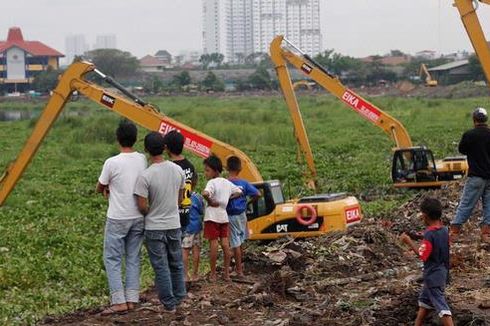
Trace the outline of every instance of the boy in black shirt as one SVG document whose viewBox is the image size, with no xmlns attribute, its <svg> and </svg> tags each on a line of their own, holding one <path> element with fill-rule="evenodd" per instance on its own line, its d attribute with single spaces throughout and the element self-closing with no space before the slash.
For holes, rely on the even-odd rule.
<svg viewBox="0 0 490 326">
<path fill-rule="evenodd" d="M 423 325 L 423 322 L 430 310 L 435 310 L 438 314 L 444 326 L 452 326 L 453 324 L 451 312 L 444 295 L 445 286 L 448 282 L 449 270 L 449 234 L 447 228 L 443 226 L 441 219 L 442 211 L 441 203 L 436 198 L 426 198 L 422 203 L 420 207 L 421 217 L 427 227 L 424 233 L 424 238 L 419 247 L 405 232 L 400 236 L 400 240 L 404 243 L 410 246 L 413 251 L 421 258 L 424 263 L 424 270 L 423 275 L 424 283 L 423 288 L 419 296 L 419 308 L 415 325 L 419 326 Z"/>
<path fill-rule="evenodd" d="M 164 136 L 165 149 L 171 161 L 181 167 L 185 174 L 185 186 L 183 200 L 179 206 L 180 221 L 182 233 L 184 233 L 189 222 L 189 212 L 191 205 L 192 181 L 191 181 L 195 171 L 193 164 L 182 155 L 182 153 L 185 141 L 185 137 L 181 133 L 176 130 L 172 130 Z"/>
</svg>

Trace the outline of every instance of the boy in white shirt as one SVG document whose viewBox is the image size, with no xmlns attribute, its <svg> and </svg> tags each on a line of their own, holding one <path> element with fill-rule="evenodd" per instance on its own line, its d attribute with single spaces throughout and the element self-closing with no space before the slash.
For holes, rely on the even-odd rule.
<svg viewBox="0 0 490 326">
<path fill-rule="evenodd" d="M 229 272 L 230 258 L 230 251 L 228 239 L 228 217 L 226 209 L 229 199 L 240 196 L 242 192 L 238 187 L 225 178 L 220 177 L 223 168 L 221 160 L 216 155 L 212 155 L 204 160 L 204 171 L 205 177 L 209 180 L 202 194 L 208 204 L 205 210 L 204 225 L 204 236 L 210 241 L 210 281 L 216 281 L 216 267 L 218 244 L 218 238 L 220 241 L 224 256 L 224 274 L 223 276 L 226 281 L 230 280 Z"/>
<path fill-rule="evenodd" d="M 120 148 L 120 154 L 106 160 L 97 184 L 96 191 L 103 194 L 109 201 L 104 239 L 104 249 L 103 256 L 110 290 L 111 306 L 102 312 L 102 315 L 124 312 L 132 308 L 139 300 L 140 249 L 143 241 L 144 229 L 143 215 L 139 211 L 133 193 L 134 187 L 139 174 L 145 170 L 147 163 L 145 156 L 135 151 L 133 146 L 137 138 L 137 128 L 132 122 L 122 121 L 116 131 L 116 135 Z M 125 262 L 126 279 L 125 286 L 123 285 L 121 268 L 123 257 Z"/>
</svg>

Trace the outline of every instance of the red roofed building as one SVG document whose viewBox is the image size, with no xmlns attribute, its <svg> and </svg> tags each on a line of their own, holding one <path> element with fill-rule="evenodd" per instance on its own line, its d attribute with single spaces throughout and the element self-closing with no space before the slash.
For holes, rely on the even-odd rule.
<svg viewBox="0 0 490 326">
<path fill-rule="evenodd" d="M 28 41 L 24 40 L 21 29 L 17 27 L 13 27 L 9 29 L 7 41 L 0 41 L 0 86 L 6 86 L 7 90 L 14 88 L 25 89 L 25 86 L 31 83 L 33 79 L 38 73 L 48 69 L 48 67 L 55 69 L 59 69 L 59 58 L 65 55 L 52 48 L 38 41 Z"/>
<path fill-rule="evenodd" d="M 161 72 L 161 71 L 172 67 L 171 60 L 172 62 L 172 56 L 168 51 L 164 50 L 160 50 L 154 55 L 156 56 L 148 55 L 144 56 L 143 58 L 139 59 L 141 69 L 146 72 Z"/>
</svg>

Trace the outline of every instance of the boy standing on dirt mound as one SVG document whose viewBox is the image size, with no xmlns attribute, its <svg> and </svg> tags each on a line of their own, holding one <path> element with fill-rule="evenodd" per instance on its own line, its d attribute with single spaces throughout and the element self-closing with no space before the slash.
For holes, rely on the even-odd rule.
<svg viewBox="0 0 490 326">
<path fill-rule="evenodd" d="M 240 196 L 242 193 L 238 187 L 226 179 L 219 176 L 223 169 L 221 160 L 216 155 L 211 155 L 203 161 L 204 165 L 204 173 L 208 181 L 202 194 L 208 205 L 205 210 L 204 225 L 204 236 L 209 240 L 210 246 L 210 273 L 209 280 L 212 282 L 216 281 L 216 266 L 218 246 L 218 240 L 221 242 L 224 258 L 223 276 L 226 281 L 230 280 L 229 272 L 230 260 L 230 252 L 228 236 L 229 220 L 226 208 L 230 199 Z"/>
<path fill-rule="evenodd" d="M 138 210 L 137 204 L 133 194 L 134 186 L 140 173 L 148 166 L 144 155 L 135 151 L 133 146 L 137 138 L 137 128 L 132 122 L 122 121 L 116 131 L 116 137 L 120 147 L 120 154 L 106 160 L 97 184 L 96 191 L 103 194 L 109 201 L 104 239 L 104 251 L 103 256 L 110 290 L 111 306 L 102 312 L 102 315 L 124 312 L 132 308 L 139 300 L 140 251 L 143 240 L 144 225 L 143 216 Z M 122 270 L 123 260 L 125 265 L 126 281 L 124 287 L 122 279 Z"/>
<path fill-rule="evenodd" d="M 150 155 L 151 164 L 139 177 L 135 185 L 134 194 L 137 198 L 138 208 L 145 217 L 145 240 L 148 253 L 155 275 L 155 284 L 157 288 L 159 299 L 167 312 L 174 313 L 186 295 L 186 290 L 184 280 L 184 269 L 182 257 L 181 238 L 181 230 L 178 205 L 182 200 L 185 183 L 185 173 L 179 166 L 163 159 L 164 141 L 162 135 L 156 132 L 151 132 L 146 136 L 144 141 L 145 149 Z"/>
<path fill-rule="evenodd" d="M 419 296 L 419 308 L 415 324 L 417 326 L 422 326 L 425 318 L 428 314 L 430 310 L 436 311 L 444 326 L 453 326 L 452 315 L 444 294 L 445 287 L 448 282 L 449 276 L 449 234 L 447 228 L 443 226 L 441 219 L 442 213 L 442 207 L 440 202 L 434 198 L 427 198 L 421 203 L 420 210 L 421 217 L 427 227 L 424 233 L 424 238 L 420 246 L 413 242 L 411 238 L 405 233 L 400 236 L 400 240 L 407 245 L 421 258 L 424 263 L 423 281 L 423 288 Z"/>
<path fill-rule="evenodd" d="M 229 217 L 230 233 L 230 246 L 232 250 L 236 265 L 235 269 L 238 277 L 244 277 L 242 263 L 243 245 L 248 238 L 248 232 L 246 211 L 247 207 L 247 200 L 249 197 L 253 201 L 258 199 L 261 193 L 252 185 L 247 181 L 238 177 L 239 174 L 242 168 L 240 159 L 236 156 L 232 156 L 227 159 L 227 169 L 229 173 L 228 180 L 240 188 L 242 192 L 242 195 L 229 201 L 227 208 L 227 212 Z"/>
</svg>

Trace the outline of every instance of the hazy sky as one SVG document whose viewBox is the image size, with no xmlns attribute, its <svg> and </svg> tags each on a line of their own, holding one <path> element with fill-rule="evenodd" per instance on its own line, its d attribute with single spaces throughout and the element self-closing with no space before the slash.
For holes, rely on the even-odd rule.
<svg viewBox="0 0 490 326">
<path fill-rule="evenodd" d="M 9 26 L 18 26 L 22 28 L 25 38 L 29 40 L 39 40 L 64 53 L 65 49 L 65 37 L 70 34 L 84 34 L 91 47 L 94 43 L 96 34 L 117 34 L 118 47 L 131 52 L 138 57 L 155 52 L 159 49 L 166 49 L 175 54 L 182 50 L 202 50 L 201 0 L 21 0 L 9 1 L 3 0 L 0 12 L 3 16 L 0 20 L 0 39 L 5 40 Z M 341 53 L 356 56 L 366 56 L 370 54 L 383 54 L 392 49 L 399 49 L 406 52 L 414 53 L 421 50 L 430 49 L 445 53 L 466 49 L 472 49 L 456 9 L 452 7 L 452 0 L 322 0 L 322 28 L 324 48 L 332 48 Z M 487 36 L 490 40 L 490 5 L 480 5 L 479 16 Z"/>
</svg>

